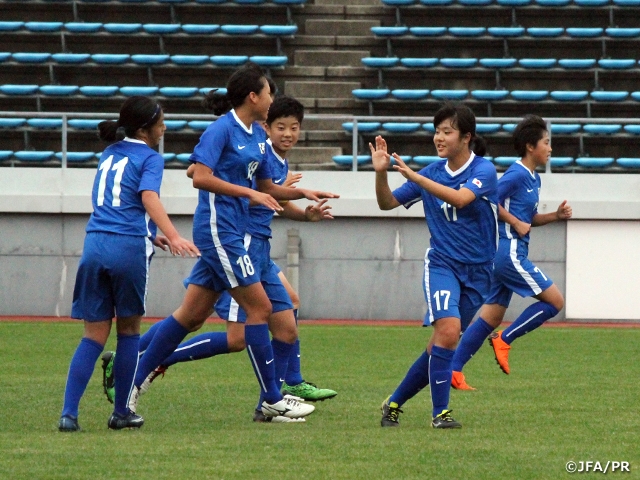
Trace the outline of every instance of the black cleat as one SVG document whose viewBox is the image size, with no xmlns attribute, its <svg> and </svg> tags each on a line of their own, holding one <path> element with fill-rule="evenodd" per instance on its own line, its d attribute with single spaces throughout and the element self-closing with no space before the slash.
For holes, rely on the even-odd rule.
<svg viewBox="0 0 640 480">
<path fill-rule="evenodd" d="M 399 414 L 403 412 L 395 402 L 389 402 L 390 397 L 386 398 L 381 407 L 382 412 L 381 427 L 395 427 L 399 426 Z"/>
<path fill-rule="evenodd" d="M 438 429 L 445 429 L 462 428 L 462 425 L 451 417 L 452 410 L 443 410 L 441 413 L 432 419 L 432 427 Z"/>
<path fill-rule="evenodd" d="M 65 415 L 60 418 L 58 428 L 59 432 L 73 432 L 81 430 L 77 419 L 72 417 L 68 415 Z"/>
<path fill-rule="evenodd" d="M 108 421 L 108 428 L 110 429 L 119 430 L 127 428 L 140 428 L 144 424 L 144 420 L 142 417 L 131 412 L 125 415 L 117 414 L 119 413 L 114 412 L 111 416 Z"/>
</svg>

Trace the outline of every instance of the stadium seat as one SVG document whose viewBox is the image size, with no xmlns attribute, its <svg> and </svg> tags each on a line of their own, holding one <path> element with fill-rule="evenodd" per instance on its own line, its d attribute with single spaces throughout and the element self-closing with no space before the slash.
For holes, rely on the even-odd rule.
<svg viewBox="0 0 640 480">
<path fill-rule="evenodd" d="M 523 35 L 525 31 L 524 27 L 488 27 L 488 33 L 493 36 L 502 38 L 511 37 L 519 37 Z M 498 0 L 498 4 L 499 3 L 506 0 Z M 525 0 L 526 2 L 531 1 L 529 0 Z M 508 0 L 506 1 L 512 1 Z"/>
<path fill-rule="evenodd" d="M 626 28 L 614 27 L 610 27 L 605 29 L 605 33 L 610 37 L 617 38 L 635 38 L 640 36 L 640 28 Z M 638 2 L 640 6 L 640 0 Z"/>
<path fill-rule="evenodd" d="M 188 98 L 193 96 L 198 93 L 198 87 L 163 87 L 159 89 L 159 93 L 165 97 Z"/>
<path fill-rule="evenodd" d="M 98 128 L 98 124 L 106 119 L 68 119 L 68 125 L 73 128 L 83 130 L 95 130 Z"/>
<path fill-rule="evenodd" d="M 449 27 L 448 31 L 452 36 L 461 37 L 476 37 L 484 35 L 486 31 L 486 27 Z"/>
<path fill-rule="evenodd" d="M 447 31 L 447 27 L 410 27 L 409 30 L 412 35 L 420 37 L 435 37 L 445 35 Z"/>
<path fill-rule="evenodd" d="M 171 55 L 170 58 L 173 63 L 179 65 L 202 65 L 210 61 L 210 57 L 206 55 Z"/>
<path fill-rule="evenodd" d="M 175 160 L 176 158 L 176 154 L 174 153 L 163 153 L 162 155 L 165 162 L 169 162 Z"/>
<path fill-rule="evenodd" d="M 640 0 L 613 0 L 614 5 L 618 6 L 629 7 L 636 7 L 640 6 Z"/>
<path fill-rule="evenodd" d="M 415 4 L 419 0 L 382 0 L 383 3 L 388 6 L 406 6 Z"/>
<path fill-rule="evenodd" d="M 590 7 L 605 6 L 609 4 L 609 0 L 574 0 L 574 3 L 579 6 L 588 7 Z"/>
<path fill-rule="evenodd" d="M 211 62 L 215 65 L 220 66 L 228 67 L 233 66 L 238 66 L 242 65 L 248 61 L 249 57 L 247 56 L 241 56 L 219 55 L 215 55 L 210 57 Z"/>
<path fill-rule="evenodd" d="M 590 68 L 594 67 L 596 63 L 596 59 L 562 59 L 558 60 L 559 67 L 560 66 L 567 69 L 583 69 Z"/>
<path fill-rule="evenodd" d="M 65 64 L 78 64 L 85 63 L 91 59 L 91 55 L 87 53 L 83 54 L 63 53 L 54 53 L 51 57 L 55 62 Z"/>
<path fill-rule="evenodd" d="M 169 61 L 170 56 L 167 54 L 133 54 L 130 59 L 135 63 L 141 65 L 158 65 L 163 64 Z"/>
<path fill-rule="evenodd" d="M 627 168 L 640 168 L 640 158 L 624 157 L 616 159 L 616 164 L 622 167 Z"/>
<path fill-rule="evenodd" d="M 79 90 L 79 86 L 65 85 L 43 85 L 45 86 L 40 86 L 39 91 L 45 95 L 52 96 L 67 96 L 75 94 Z"/>
<path fill-rule="evenodd" d="M 57 129 L 62 127 L 62 119 L 48 118 L 31 118 L 27 120 L 27 124 L 32 127 L 38 129 Z"/>
<path fill-rule="evenodd" d="M 374 35 L 382 37 L 386 37 L 401 36 L 406 34 L 409 32 L 409 28 L 405 26 L 396 26 L 388 27 L 380 26 L 378 27 L 371 27 L 371 30 Z"/>
<path fill-rule="evenodd" d="M 477 124 L 476 125 L 476 133 L 483 134 L 488 134 L 495 133 L 499 132 L 502 126 L 501 124 L 497 123 L 490 123 L 482 124 L 484 123 L 479 123 Z"/>
<path fill-rule="evenodd" d="M 170 34 L 178 32 L 181 28 L 180 24 L 161 24 L 150 23 L 142 25 L 142 29 L 146 32 L 152 34 L 159 34 L 161 35 L 166 34 Z"/>
<path fill-rule="evenodd" d="M 500 166 L 507 167 L 511 165 L 517 161 L 520 160 L 520 157 L 514 156 L 498 156 L 493 159 L 493 161 L 495 164 Z"/>
<path fill-rule="evenodd" d="M 551 167 L 564 167 L 568 166 L 572 164 L 574 160 L 573 157 L 554 157 L 552 156 L 549 161 Z"/>
<path fill-rule="evenodd" d="M 631 95 L 632 98 L 637 101 L 640 101 L 640 91 L 634 91 L 636 92 L 632 92 Z"/>
<path fill-rule="evenodd" d="M 337 155 L 332 157 L 333 160 L 336 164 L 344 166 L 349 166 L 353 164 L 353 155 Z M 371 155 L 357 155 L 357 164 L 362 165 L 371 162 Z"/>
<path fill-rule="evenodd" d="M 450 68 L 472 68 L 477 64 L 478 60 L 475 58 L 441 58 L 439 62 L 441 65 Z"/>
<path fill-rule="evenodd" d="M 13 153 L 18 160 L 29 162 L 44 162 L 49 160 L 53 157 L 54 153 L 53 151 L 17 151 Z"/>
<path fill-rule="evenodd" d="M 81 163 L 93 160 L 95 159 L 95 152 L 85 151 L 87 152 L 67 152 L 67 162 L 77 163 Z M 62 152 L 58 152 L 54 155 L 58 160 L 62 160 Z"/>
<path fill-rule="evenodd" d="M 13 53 L 12 56 L 13 60 L 20 63 L 43 63 L 49 60 L 52 54 L 48 53 L 43 53 L 22 52 L 18 53 Z"/>
<path fill-rule="evenodd" d="M 45 22 L 31 21 L 25 23 L 24 26 L 26 29 L 32 32 L 55 32 L 60 31 L 63 25 L 63 22 Z"/>
<path fill-rule="evenodd" d="M 425 89 L 396 89 L 391 91 L 391 95 L 395 98 L 402 100 L 418 100 L 425 99 L 429 93 L 429 90 Z"/>
<path fill-rule="evenodd" d="M 182 153 L 176 155 L 176 160 L 177 160 L 182 163 L 190 163 L 190 158 L 192 154 L 190 153 Z"/>
<path fill-rule="evenodd" d="M 516 66 L 517 60 L 514 58 L 480 58 L 479 61 L 480 65 L 487 68 L 508 68 Z"/>
<path fill-rule="evenodd" d="M 625 100 L 629 96 L 629 92 L 625 91 L 594 91 L 590 94 L 593 99 L 598 101 L 611 102 L 616 102 Z"/>
<path fill-rule="evenodd" d="M 224 95 L 227 93 L 227 89 L 223 87 L 222 88 L 210 87 L 205 87 L 199 89 L 200 94 L 205 95 L 207 95 L 210 91 L 215 89 L 219 94 Z"/>
<path fill-rule="evenodd" d="M 36 93 L 38 89 L 38 85 L 22 85 L 6 84 L 0 86 L 0 92 L 6 95 L 30 95 Z"/>
<path fill-rule="evenodd" d="M 636 135 L 640 135 L 640 124 L 628 124 L 630 125 L 626 125 L 623 127 L 626 132 L 632 134 Z"/>
<path fill-rule="evenodd" d="M 356 89 L 352 91 L 352 95 L 361 100 L 376 100 L 385 98 L 389 95 L 390 91 L 389 89 Z"/>
<path fill-rule="evenodd" d="M 494 2 L 492 1 L 494 0 L 458 0 L 458 3 L 464 6 L 485 6 L 489 5 Z"/>
<path fill-rule="evenodd" d="M 410 68 L 427 68 L 434 67 L 438 62 L 438 58 L 401 58 L 400 61 L 401 65 Z"/>
<path fill-rule="evenodd" d="M 122 95 L 127 96 L 139 96 L 137 95 L 148 96 L 155 95 L 158 91 L 158 87 L 152 86 L 127 86 L 123 87 L 120 87 L 119 91 Z"/>
<path fill-rule="evenodd" d="M 513 133 L 517 125 L 518 124 L 512 123 L 502 124 L 502 129 L 506 131 L 506 132 Z"/>
<path fill-rule="evenodd" d="M 379 122 L 357 122 L 358 132 L 372 132 L 376 131 L 380 129 L 381 123 Z M 349 132 L 353 132 L 353 122 L 346 122 L 342 124 L 343 129 Z"/>
<path fill-rule="evenodd" d="M 92 54 L 91 58 L 95 63 L 102 64 L 120 64 L 128 62 L 130 59 L 130 54 Z"/>
<path fill-rule="evenodd" d="M 633 67 L 637 64 L 635 59 L 598 59 L 598 65 L 603 68 L 608 69 L 628 69 Z"/>
<path fill-rule="evenodd" d="M 164 124 L 165 124 L 167 130 L 172 131 L 176 131 L 184 129 L 187 125 L 187 121 L 185 120 L 164 120 Z"/>
<path fill-rule="evenodd" d="M 610 165 L 614 163 L 614 158 L 610 157 L 579 157 L 575 159 L 576 164 L 582 167 L 594 168 L 595 167 L 605 167 Z"/>
<path fill-rule="evenodd" d="M 390 68 L 396 66 L 399 62 L 399 58 L 395 57 L 366 57 L 361 59 L 361 61 L 365 66 L 373 68 Z"/>
<path fill-rule="evenodd" d="M 2 117 L 1 119 L 0 117 L 0 128 L 17 128 L 22 126 L 26 124 L 26 118 L 6 118 Z"/>
<path fill-rule="evenodd" d="M 532 0 L 497 0 L 498 5 L 504 6 L 513 7 L 525 6 L 530 4 Z"/>
<path fill-rule="evenodd" d="M 545 69 L 553 67 L 557 62 L 557 60 L 552 58 L 523 58 L 518 61 L 519 65 L 524 68 L 539 69 Z"/>
<path fill-rule="evenodd" d="M 570 27 L 565 30 L 567 34 L 571 37 L 578 38 L 589 38 L 598 37 L 602 35 L 604 29 L 597 27 Z"/>
<path fill-rule="evenodd" d="M 421 166 L 426 166 L 439 161 L 443 160 L 443 159 L 437 156 L 418 155 L 420 156 L 414 156 L 413 158 L 413 162 Z"/>
<path fill-rule="evenodd" d="M 571 134 L 579 132 L 582 128 L 580 124 L 572 124 L 552 123 L 550 128 L 552 134 Z"/>
<path fill-rule="evenodd" d="M 116 95 L 118 91 L 118 86 L 80 86 L 80 91 L 83 95 L 87 96 L 91 96 L 104 97 L 109 96 Z"/>
<path fill-rule="evenodd" d="M 387 131 L 391 133 L 411 133 L 415 132 L 420 128 L 421 124 L 418 122 L 387 122 L 382 124 L 382 128 Z"/>
<path fill-rule="evenodd" d="M 250 35 L 258 32 L 260 26 L 256 25 L 221 25 L 220 29 L 222 33 L 229 35 Z"/>
<path fill-rule="evenodd" d="M 297 25 L 263 25 L 259 27 L 259 31 L 265 35 L 274 36 L 289 36 L 297 34 L 298 29 Z"/>
<path fill-rule="evenodd" d="M 490 101 L 501 100 L 505 99 L 508 95 L 510 91 L 504 90 L 472 90 L 471 93 L 472 98 L 479 100 Z"/>
<path fill-rule="evenodd" d="M 431 134 L 435 133 L 435 128 L 432 122 L 430 123 L 424 123 L 421 128 Z"/>
<path fill-rule="evenodd" d="M 4 161 L 10 159 L 13 155 L 14 152 L 9 150 L 0 150 L 0 161 Z"/>
<path fill-rule="evenodd" d="M 575 102 L 583 100 L 587 98 L 589 93 L 586 91 L 551 91 L 550 96 L 553 100 L 560 101 L 564 101 Z"/>
<path fill-rule="evenodd" d="M 0 21 L 0 32 L 8 32 L 15 31 L 19 30 L 24 27 L 24 22 L 20 21 Z"/>
<path fill-rule="evenodd" d="M 180 26 L 184 32 L 188 34 L 203 35 L 208 35 L 216 33 L 219 29 L 221 25 L 213 24 L 184 24 Z"/>
<path fill-rule="evenodd" d="M 531 27 L 527 28 L 527 32 L 530 36 L 535 37 L 544 37 L 551 38 L 561 36 L 564 32 L 564 28 L 560 27 Z M 570 0 L 566 0 L 568 4 Z"/>
<path fill-rule="evenodd" d="M 138 23 L 106 23 L 102 25 L 106 31 L 110 33 L 121 34 L 126 34 L 139 32 L 142 28 L 142 24 Z"/>
<path fill-rule="evenodd" d="M 94 22 L 90 23 L 80 22 L 69 22 L 64 24 L 64 28 L 68 31 L 74 33 L 96 33 L 102 28 L 103 24 Z"/>
<path fill-rule="evenodd" d="M 452 90 L 446 89 L 431 90 L 431 95 L 435 98 L 442 100 L 460 100 L 465 99 L 468 95 L 468 90 L 460 89 L 456 90 L 450 89 Z"/>
<path fill-rule="evenodd" d="M 275 55 L 271 56 L 265 55 L 259 55 L 255 56 L 250 56 L 248 60 L 262 67 L 268 68 L 271 67 L 280 67 L 285 66 L 288 62 L 288 57 L 283 55 Z"/>
<path fill-rule="evenodd" d="M 557 7 L 566 6 L 572 1 L 570 0 L 536 0 L 536 4 L 543 6 Z"/>
<path fill-rule="evenodd" d="M 539 101 L 543 100 L 547 97 L 549 92 L 545 90 L 514 90 L 509 93 L 514 99 L 522 101 Z"/>
<path fill-rule="evenodd" d="M 622 129 L 622 125 L 618 124 L 583 124 L 583 130 L 588 133 L 595 134 L 611 134 L 618 133 Z"/>
<path fill-rule="evenodd" d="M 11 57 L 11 53 L 7 52 L 0 52 L 0 62 L 3 62 L 7 60 Z"/>
<path fill-rule="evenodd" d="M 188 125 L 191 129 L 199 131 L 203 131 L 207 129 L 208 127 L 212 122 L 213 121 L 194 120 L 192 121 L 188 121 Z"/>
</svg>

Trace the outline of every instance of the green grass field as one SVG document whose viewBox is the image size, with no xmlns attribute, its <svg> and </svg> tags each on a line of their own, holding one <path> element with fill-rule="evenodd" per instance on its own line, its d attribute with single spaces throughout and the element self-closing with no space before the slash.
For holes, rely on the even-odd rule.
<svg viewBox="0 0 640 480">
<path fill-rule="evenodd" d="M 430 426 L 430 398 L 426 390 L 405 405 L 400 428 L 384 429 L 379 427 L 381 401 L 391 393 L 424 345 L 430 331 L 419 327 L 301 326 L 305 378 L 340 392 L 335 399 L 321 403 L 306 424 L 254 424 L 250 418 L 257 398 L 257 385 L 245 352 L 173 366 L 140 401 L 139 410 L 147 422 L 140 431 L 107 431 L 106 424 L 111 408 L 102 394 L 100 365 L 96 370 L 81 404 L 79 420 L 83 431 L 72 435 L 57 432 L 68 363 L 82 333 L 79 323 L 0 323 L 0 479 L 326 479 L 427 479 L 431 478 L 552 479 L 570 476 L 565 470 L 567 461 L 626 461 L 631 463 L 631 473 L 614 473 L 625 478 L 640 477 L 640 403 L 638 381 L 640 377 L 640 329 L 543 328 L 517 341 L 511 353 L 511 375 L 505 376 L 496 365 L 491 350 L 486 345 L 465 369 L 468 382 L 479 389 L 475 392 L 452 392 L 451 404 L 455 418 L 464 424 L 460 431 L 435 431 Z M 219 329 L 221 325 L 208 325 L 204 328 Z"/>
</svg>

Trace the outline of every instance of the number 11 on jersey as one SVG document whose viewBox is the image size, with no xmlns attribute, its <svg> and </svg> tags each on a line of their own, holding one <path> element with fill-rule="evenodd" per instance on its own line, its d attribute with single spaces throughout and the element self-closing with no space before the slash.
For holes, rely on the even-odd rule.
<svg viewBox="0 0 640 480">
<path fill-rule="evenodd" d="M 114 156 L 110 155 L 99 167 L 101 173 L 99 182 L 97 203 L 98 207 L 104 205 L 104 195 L 106 187 L 107 177 L 109 171 L 116 171 L 112 191 L 112 207 L 119 207 L 121 203 L 120 201 L 121 183 L 125 168 L 129 160 L 126 156 L 112 166 Z"/>
<path fill-rule="evenodd" d="M 448 222 L 449 221 L 457 221 L 457 209 L 449 204 L 445 202 L 443 203 L 442 203 L 441 207 Z M 452 209 L 452 214 L 450 217 L 449 210 L 450 209 Z"/>
</svg>

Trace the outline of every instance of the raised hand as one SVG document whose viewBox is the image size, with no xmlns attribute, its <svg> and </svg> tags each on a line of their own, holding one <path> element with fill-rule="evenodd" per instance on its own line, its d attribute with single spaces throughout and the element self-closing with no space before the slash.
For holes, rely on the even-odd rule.
<svg viewBox="0 0 640 480">
<path fill-rule="evenodd" d="M 393 167 L 393 169 L 399 172 L 406 178 L 409 180 L 413 180 L 417 177 L 419 177 L 419 175 L 406 165 L 400 156 L 393 152 L 392 156 L 396 164 Z"/>
<path fill-rule="evenodd" d="M 302 179 L 302 174 L 300 173 L 293 173 L 289 172 L 289 173 L 286 180 L 285 181 L 282 185 L 282 186 L 287 187 L 292 187 Z"/>
<path fill-rule="evenodd" d="M 378 172 L 386 171 L 390 164 L 390 157 L 387 151 L 387 145 L 386 141 L 382 137 L 378 135 L 375 139 L 375 146 L 371 143 L 369 143 L 372 159 L 373 166 L 375 171 Z"/>
<path fill-rule="evenodd" d="M 306 207 L 305 212 L 305 216 L 307 220 L 313 222 L 317 222 L 323 220 L 330 220 L 334 218 L 329 210 L 332 208 L 330 205 L 325 205 L 328 199 L 324 199 L 314 205 L 310 205 Z"/>
</svg>

